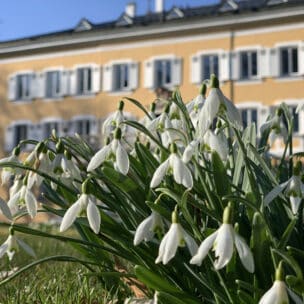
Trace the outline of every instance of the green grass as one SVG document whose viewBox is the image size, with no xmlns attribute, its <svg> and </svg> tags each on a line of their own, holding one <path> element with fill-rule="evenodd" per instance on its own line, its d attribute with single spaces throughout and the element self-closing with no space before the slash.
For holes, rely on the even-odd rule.
<svg viewBox="0 0 304 304">
<path fill-rule="evenodd" d="M 47 262 L 29 269 L 23 273 L 4 285 L 0 286 L 0 303 L 3 304 L 80 304 L 101 304 L 111 302 L 103 291 L 101 285 L 96 277 L 87 276 L 88 272 L 86 268 L 78 263 L 56 262 Z M 62 255 L 79 256 L 75 250 L 67 244 L 55 240 L 20 234 L 15 234 L 33 248 L 37 256 L 37 259 L 55 255 Z M 21 249 L 15 255 L 10 263 L 6 255 L 0 260 L 0 271 L 6 271 L 15 267 L 20 268 L 36 260 L 28 255 Z M 0 245 L 7 237 L 7 230 L 0 228 Z"/>
</svg>

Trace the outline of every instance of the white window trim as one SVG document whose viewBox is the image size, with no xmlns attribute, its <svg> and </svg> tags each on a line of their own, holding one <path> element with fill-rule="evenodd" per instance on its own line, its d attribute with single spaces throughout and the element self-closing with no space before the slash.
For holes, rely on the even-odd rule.
<svg viewBox="0 0 304 304">
<path fill-rule="evenodd" d="M 62 74 L 65 69 L 63 66 L 57 66 L 53 67 L 49 67 L 42 70 L 42 74 L 43 73 L 46 75 L 47 72 L 51 72 L 58 71 Z M 44 97 L 43 100 L 44 102 L 57 101 L 61 101 L 63 100 L 63 96 L 57 96 L 53 97 Z M 45 81 L 45 86 L 44 90 L 46 90 L 46 84 L 47 86 L 46 78 L 45 76 L 44 83 Z M 62 78 L 61 81 L 62 82 Z M 62 83 L 60 84 L 62 85 Z"/>
<path fill-rule="evenodd" d="M 36 74 L 38 73 L 33 70 L 19 70 L 9 75 L 8 79 L 12 78 L 10 77 L 15 77 L 15 82 L 16 80 L 18 75 L 30 74 L 31 75 L 33 74 L 38 75 Z M 32 97 L 28 99 L 15 99 L 14 101 L 10 101 L 11 104 L 27 104 L 32 102 L 34 98 Z M 17 89 L 17 81 L 16 83 L 16 91 Z M 17 93 L 16 94 L 17 96 Z"/>
<path fill-rule="evenodd" d="M 295 40 L 297 41 L 289 41 L 279 42 L 274 45 L 274 48 L 277 48 L 278 52 L 278 56 L 277 61 L 279 68 L 279 76 L 275 79 L 278 81 L 287 81 L 291 80 L 293 81 L 297 79 L 301 76 L 300 71 L 300 61 L 301 63 L 300 56 L 301 54 L 300 49 L 302 45 L 302 42 L 299 40 Z M 298 72 L 289 74 L 287 75 L 281 75 L 281 68 L 280 53 L 280 49 L 283 48 L 287 48 L 289 47 L 296 47 L 298 51 Z"/>
<path fill-rule="evenodd" d="M 289 98 L 291 99 L 286 99 L 278 100 L 272 105 L 276 107 L 277 107 L 281 104 L 284 103 L 288 106 L 298 107 L 298 104 L 304 104 L 304 99 L 295 99 Z M 292 134 L 295 136 L 303 136 L 304 134 L 304 112 L 302 111 L 301 111 L 298 113 L 299 117 L 299 131 Z"/>
<path fill-rule="evenodd" d="M 84 99 L 92 97 L 95 97 L 96 94 L 93 91 L 93 85 L 92 87 L 93 79 L 93 73 L 92 73 L 94 68 L 98 65 L 100 66 L 99 64 L 95 63 L 88 63 L 86 64 L 77 64 L 73 66 L 73 68 L 75 71 L 76 75 L 75 75 L 77 83 L 76 84 L 77 91 L 76 95 L 73 96 L 73 98 L 80 99 Z M 78 94 L 78 80 L 77 73 L 78 69 L 82 69 L 83 68 L 90 68 L 91 70 L 91 92 L 87 92 L 86 94 Z"/>
</svg>

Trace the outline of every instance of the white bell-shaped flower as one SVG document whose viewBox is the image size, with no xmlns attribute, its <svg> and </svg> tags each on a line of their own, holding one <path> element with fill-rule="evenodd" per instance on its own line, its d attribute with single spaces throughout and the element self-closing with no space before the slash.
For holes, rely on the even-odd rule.
<svg viewBox="0 0 304 304">
<path fill-rule="evenodd" d="M 224 212 L 223 219 L 223 223 L 218 230 L 213 233 L 204 240 L 200 246 L 197 252 L 190 261 L 190 265 L 191 264 L 201 265 L 202 261 L 207 255 L 209 251 L 212 247 L 215 252 L 215 257 L 217 258 L 214 264 L 215 269 L 220 269 L 224 267 L 228 264 L 232 257 L 235 245 L 237 251 L 239 255 L 241 261 L 246 270 L 252 273 L 254 272 L 254 263 L 253 256 L 248 245 L 247 245 L 245 241 L 234 229 L 230 222 L 231 212 L 231 207 L 226 207 Z"/>
<path fill-rule="evenodd" d="M 1 176 L 2 185 L 7 184 L 5 185 L 9 184 L 10 181 L 13 176 L 22 174 L 23 173 L 23 169 L 19 168 L 9 167 L 2 167 L 2 171 Z M 0 164 L 2 163 L 9 162 L 16 163 L 21 165 L 21 163 L 18 157 L 20 150 L 19 148 L 15 148 L 10 156 L 4 158 L 0 160 Z"/>
<path fill-rule="evenodd" d="M 121 121 L 122 123 L 125 119 L 124 115 L 123 114 L 124 102 L 122 101 L 120 101 L 118 105 L 118 107 L 117 111 L 116 111 L 110 115 L 108 117 L 103 123 L 102 128 L 102 133 L 105 138 L 111 136 L 111 135 L 115 130 L 116 128 L 120 127 L 125 128 L 126 126 L 127 125 L 121 126 Z"/>
<path fill-rule="evenodd" d="M 304 183 L 302 182 L 300 174 L 302 165 L 301 162 L 297 162 L 295 166 L 294 165 L 293 173 L 292 177 L 285 182 L 276 186 L 276 187 L 265 196 L 264 201 L 265 206 L 266 206 L 285 190 L 285 196 L 286 194 L 289 198 L 291 205 L 291 209 L 293 213 L 293 214 L 297 214 L 298 211 L 302 200 L 304 197 Z"/>
<path fill-rule="evenodd" d="M 135 246 L 140 244 L 143 240 L 147 242 L 153 239 L 154 236 L 156 232 L 163 232 L 164 230 L 164 225 L 163 220 L 160 214 L 155 211 L 152 211 L 151 215 L 141 222 L 139 226 L 137 227 L 134 238 L 134 242 L 133 242 Z"/>
<path fill-rule="evenodd" d="M 2 258 L 6 252 L 7 256 L 8 255 L 10 261 L 11 261 L 15 253 L 19 251 L 19 247 L 21 247 L 24 251 L 30 255 L 35 258 L 36 257 L 35 253 L 32 248 L 25 243 L 21 240 L 16 237 L 14 233 L 13 229 L 10 229 L 10 234 L 7 239 L 0 247 L 0 258 Z"/>
<path fill-rule="evenodd" d="M 212 74 L 210 85 L 210 91 L 200 112 L 198 120 L 198 135 L 203 136 L 212 124 L 214 120 L 219 113 L 223 113 L 228 119 L 231 124 L 237 128 L 242 129 L 243 127 L 242 119 L 238 110 L 233 104 L 233 103 L 224 96 L 222 92 L 219 88 L 219 83 L 217 78 Z"/>
<path fill-rule="evenodd" d="M 36 198 L 32 192 L 28 187 L 25 180 L 25 184 L 12 196 L 10 198 L 8 202 L 8 206 L 10 210 L 13 215 L 17 213 L 19 211 L 19 207 L 22 207 L 21 208 L 25 206 L 29 215 L 33 218 L 36 216 L 37 212 L 38 204 Z"/>
<path fill-rule="evenodd" d="M 103 162 L 112 156 L 113 156 L 114 160 L 114 168 L 121 173 L 125 175 L 128 173 L 129 169 L 129 159 L 127 151 L 126 151 L 121 142 L 121 131 L 119 127 L 115 132 L 115 137 L 112 142 L 105 146 L 94 155 L 90 161 L 87 168 L 87 171 L 90 172 L 94 170 L 100 166 Z"/>
<path fill-rule="evenodd" d="M 83 193 L 79 196 L 78 200 L 69 207 L 66 212 L 62 220 L 60 227 L 60 232 L 63 232 L 69 228 L 73 224 L 77 217 L 81 215 L 86 212 L 89 224 L 92 230 L 97 234 L 99 233 L 101 220 L 100 213 L 97 204 L 96 198 L 92 195 L 86 193 L 87 181 L 85 181 L 82 186 Z"/>
<path fill-rule="evenodd" d="M 290 296 L 295 304 L 303 304 L 303 302 L 300 298 L 299 296 L 298 296 L 287 287 L 284 281 L 284 277 L 282 265 L 282 262 L 280 262 L 278 267 L 276 271 L 275 280 L 272 286 L 262 297 L 259 302 L 259 304 L 290 304 L 289 297 Z"/>
<path fill-rule="evenodd" d="M 156 170 L 152 178 L 150 185 L 151 188 L 155 188 L 160 184 L 164 177 L 169 171 L 173 173 L 173 178 L 177 184 L 181 184 L 185 187 L 189 189 L 193 188 L 193 180 L 191 172 L 181 158 L 177 155 L 177 148 L 175 144 L 171 144 L 170 151 L 171 149 L 171 153 L 168 159 L 159 166 Z"/>
<path fill-rule="evenodd" d="M 197 250 L 197 245 L 195 241 L 182 227 L 180 223 L 178 223 L 177 213 L 176 209 L 172 214 L 172 223 L 169 230 L 165 235 L 160 244 L 158 257 L 154 263 L 158 263 L 162 262 L 165 266 L 175 255 L 178 247 L 183 247 L 187 246 L 192 256 Z"/>
</svg>

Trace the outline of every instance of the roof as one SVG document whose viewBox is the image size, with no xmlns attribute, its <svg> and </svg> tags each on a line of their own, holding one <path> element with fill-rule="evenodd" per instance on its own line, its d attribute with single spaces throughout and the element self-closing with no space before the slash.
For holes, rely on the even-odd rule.
<svg viewBox="0 0 304 304">
<path fill-rule="evenodd" d="M 222 0 L 212 5 L 193 7 L 178 7 L 174 6 L 170 10 L 159 13 L 151 12 L 144 15 L 136 16 L 132 18 L 125 13 L 121 14 L 118 19 L 109 22 L 97 23 L 93 23 L 84 18 L 73 28 L 65 30 L 13 40 L 0 42 L 0 49 L 4 50 L 7 47 L 18 46 L 50 40 L 68 38 L 83 37 L 82 35 L 89 33 L 100 33 L 105 34 L 115 33 L 118 31 L 129 31 L 141 29 L 146 30 L 153 27 L 175 24 L 182 24 L 188 22 L 203 21 L 207 20 L 224 18 L 229 16 L 233 17 L 264 12 L 269 12 L 299 7 L 304 8 L 304 0 Z"/>
</svg>

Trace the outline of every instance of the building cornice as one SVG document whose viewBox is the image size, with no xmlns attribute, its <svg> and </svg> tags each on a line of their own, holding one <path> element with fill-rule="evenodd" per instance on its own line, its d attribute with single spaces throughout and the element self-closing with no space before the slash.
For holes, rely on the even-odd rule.
<svg viewBox="0 0 304 304">
<path fill-rule="evenodd" d="M 204 19 L 186 20 L 178 20 L 164 24 L 160 23 L 156 25 L 148 26 L 141 26 L 126 28 L 100 30 L 96 29 L 91 32 L 58 33 L 58 35 L 47 36 L 38 38 L 34 41 L 30 38 L 9 42 L 0 43 L 0 57 L 4 58 L 7 56 L 17 55 L 18 53 L 23 54 L 32 51 L 42 51 L 49 50 L 53 48 L 66 48 L 78 46 L 91 46 L 98 44 L 113 43 L 141 39 L 145 39 L 163 36 L 172 36 L 172 34 L 184 34 L 188 32 L 199 32 L 203 33 L 214 32 L 224 30 L 228 30 L 235 31 L 245 26 L 250 29 L 255 26 L 258 27 L 269 25 L 279 21 L 281 24 L 285 19 L 294 22 L 298 17 L 299 22 L 304 16 L 304 7 L 291 7 L 293 8 L 278 9 L 275 11 L 265 11 L 214 17 L 209 17 Z"/>
</svg>

